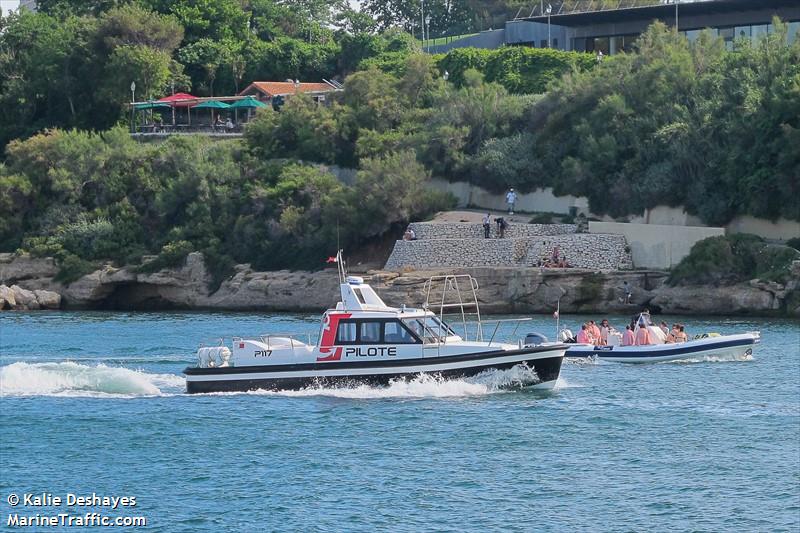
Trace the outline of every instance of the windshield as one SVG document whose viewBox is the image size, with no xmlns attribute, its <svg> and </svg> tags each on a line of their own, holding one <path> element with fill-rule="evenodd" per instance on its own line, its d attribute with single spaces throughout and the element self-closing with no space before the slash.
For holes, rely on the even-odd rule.
<svg viewBox="0 0 800 533">
<path fill-rule="evenodd" d="M 407 327 L 426 342 L 436 342 L 445 337 L 456 335 L 450 327 L 436 317 L 432 316 L 421 317 L 408 319 L 403 320 Z"/>
</svg>

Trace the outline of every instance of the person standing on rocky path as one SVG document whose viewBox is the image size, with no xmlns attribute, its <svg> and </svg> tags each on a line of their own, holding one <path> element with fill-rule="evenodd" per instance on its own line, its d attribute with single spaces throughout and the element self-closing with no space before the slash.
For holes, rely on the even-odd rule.
<svg viewBox="0 0 800 533">
<path fill-rule="evenodd" d="M 508 213 L 510 216 L 514 214 L 515 203 L 517 199 L 517 195 L 513 188 L 510 188 L 506 196 L 506 201 L 508 208 Z"/>
<path fill-rule="evenodd" d="M 488 213 L 487 212 L 483 219 L 484 239 L 490 239 L 491 218 L 490 214 Z"/>
<path fill-rule="evenodd" d="M 623 303 L 627 305 L 631 303 L 632 291 L 629 284 L 627 280 L 623 281 L 623 285 L 622 289 L 624 294 L 624 299 Z"/>
</svg>

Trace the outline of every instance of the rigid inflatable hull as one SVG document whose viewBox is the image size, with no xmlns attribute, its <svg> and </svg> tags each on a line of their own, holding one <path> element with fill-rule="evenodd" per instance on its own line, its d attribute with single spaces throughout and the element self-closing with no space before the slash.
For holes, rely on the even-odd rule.
<svg viewBox="0 0 800 533">
<path fill-rule="evenodd" d="M 310 387 L 345 386 L 361 384 L 384 386 L 393 380 L 413 377 L 423 373 L 450 378 L 460 378 L 474 376 L 488 370 L 505 370 L 524 363 L 535 372 L 538 380 L 530 384 L 531 388 L 552 389 L 558 379 L 566 347 L 552 347 L 533 348 L 477 354 L 409 359 L 370 361 L 310 363 L 302 364 L 216 368 L 200 368 L 192 367 L 185 369 L 188 393 L 232 392 L 243 392 L 257 390 L 297 390 Z"/>
<path fill-rule="evenodd" d="M 749 335 L 735 335 L 735 336 L 710 338 L 691 341 L 685 343 L 641 346 L 600 346 L 578 345 L 570 347 L 565 355 L 570 358 L 586 358 L 591 357 L 611 362 L 636 363 L 666 362 L 707 357 L 739 358 L 752 354 L 753 347 L 759 341 L 756 337 Z"/>
</svg>

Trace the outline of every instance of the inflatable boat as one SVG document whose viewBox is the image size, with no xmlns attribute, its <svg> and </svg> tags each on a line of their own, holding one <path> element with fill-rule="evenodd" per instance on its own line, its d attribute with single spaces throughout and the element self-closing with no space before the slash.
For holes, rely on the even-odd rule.
<svg viewBox="0 0 800 533">
<path fill-rule="evenodd" d="M 727 335 L 703 335 L 683 343 L 664 343 L 634 346 L 611 345 L 605 346 L 595 346 L 588 344 L 572 344 L 565 355 L 569 358 L 595 358 L 599 360 L 627 363 L 641 363 L 662 362 L 699 359 L 707 357 L 715 357 L 729 359 L 739 359 L 752 355 L 755 345 L 760 342 L 760 332 L 748 332 L 739 334 Z"/>
</svg>

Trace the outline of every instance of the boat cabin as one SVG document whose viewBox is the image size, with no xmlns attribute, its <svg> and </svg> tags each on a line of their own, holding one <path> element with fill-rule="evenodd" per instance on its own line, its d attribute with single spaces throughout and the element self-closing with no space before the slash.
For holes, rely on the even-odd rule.
<svg viewBox="0 0 800 533">
<path fill-rule="evenodd" d="M 340 284 L 341 294 L 341 301 L 337 303 L 336 308 L 328 311 L 324 315 L 320 337 L 323 341 L 322 345 L 344 346 L 349 345 L 423 344 L 462 340 L 446 323 L 433 313 L 422 309 L 398 308 L 388 306 L 369 285 L 365 284 L 362 278 L 355 276 L 347 276 L 345 283 Z"/>
</svg>

